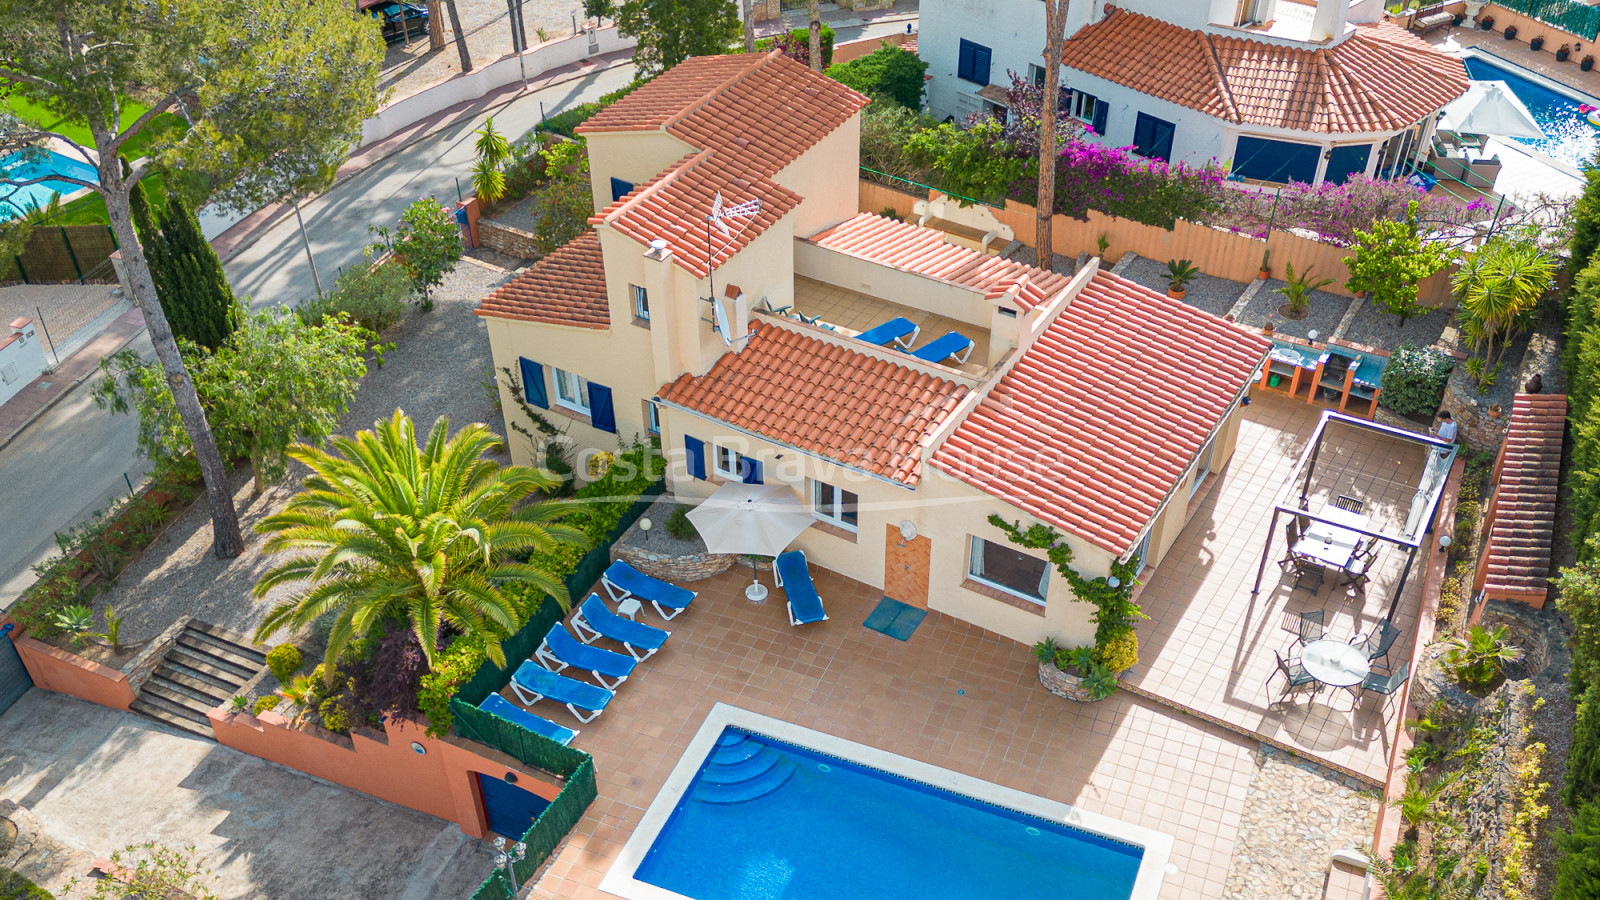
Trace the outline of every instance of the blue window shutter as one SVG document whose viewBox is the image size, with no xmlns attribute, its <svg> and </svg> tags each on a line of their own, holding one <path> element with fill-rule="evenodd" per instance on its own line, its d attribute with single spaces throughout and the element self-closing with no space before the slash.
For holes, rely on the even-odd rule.
<svg viewBox="0 0 1600 900">
<path fill-rule="evenodd" d="M 593 426 L 600 430 L 612 433 L 617 432 L 611 388 L 590 381 L 588 385 L 588 390 L 591 422 Z"/>
<path fill-rule="evenodd" d="M 1154 132 L 1154 139 L 1151 156 L 1170 162 L 1171 158 L 1175 128 L 1174 124 L 1158 120 Z"/>
<path fill-rule="evenodd" d="M 746 456 L 741 456 L 741 479 L 744 484 L 762 484 L 762 465 L 760 461 Z"/>
<path fill-rule="evenodd" d="M 549 409 L 549 404 L 543 365 L 524 358 L 519 358 L 520 373 L 523 384 L 525 400 L 530 404 L 541 409 Z"/>
<path fill-rule="evenodd" d="M 1107 118 L 1109 105 L 1105 100 L 1096 100 L 1092 126 L 1095 133 L 1102 136 L 1106 135 Z"/>
<path fill-rule="evenodd" d="M 694 478 L 701 480 L 706 480 L 705 446 L 703 441 L 686 435 L 684 439 L 689 474 Z"/>
<path fill-rule="evenodd" d="M 974 74 L 973 81 L 985 85 L 990 84 L 991 55 L 991 49 L 977 45 L 974 62 Z"/>
<path fill-rule="evenodd" d="M 615 177 L 610 177 L 610 183 L 611 193 L 613 202 L 619 200 L 633 190 L 634 184 Z"/>
<path fill-rule="evenodd" d="M 974 61 L 976 46 L 963 38 L 959 44 L 957 77 L 966 80 L 972 80 L 974 68 Z"/>
<path fill-rule="evenodd" d="M 1133 142 L 1133 146 L 1136 152 L 1147 157 L 1150 156 L 1154 140 L 1154 134 L 1155 118 L 1141 112 L 1137 114 Z"/>
</svg>

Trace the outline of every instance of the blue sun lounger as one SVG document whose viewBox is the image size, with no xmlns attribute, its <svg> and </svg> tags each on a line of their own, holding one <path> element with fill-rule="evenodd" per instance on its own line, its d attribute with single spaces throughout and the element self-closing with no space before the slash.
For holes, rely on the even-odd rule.
<svg viewBox="0 0 1600 900">
<path fill-rule="evenodd" d="M 957 364 L 965 363 L 975 344 L 972 340 L 956 332 L 952 331 L 911 352 L 912 357 L 936 364 L 944 362 L 948 358 L 955 357 Z"/>
<path fill-rule="evenodd" d="M 636 660 L 643 661 L 660 649 L 670 632 L 627 619 L 611 611 L 597 593 L 591 593 L 571 619 L 574 635 L 587 644 L 592 644 L 595 639 L 604 637 L 622 644 Z"/>
<path fill-rule="evenodd" d="M 908 349 L 920 333 L 920 327 L 904 317 L 897 317 L 887 322 L 876 326 L 857 335 L 857 339 L 878 346 L 885 346 L 892 342 L 898 344 L 901 348 Z"/>
<path fill-rule="evenodd" d="M 529 705 L 546 698 L 565 705 L 580 722 L 588 723 L 598 716 L 615 696 L 614 692 L 595 685 L 552 672 L 532 660 L 523 662 L 513 674 L 510 685 L 519 700 Z M 579 712 L 579 708 L 590 710 L 588 715 Z"/>
<path fill-rule="evenodd" d="M 594 647 L 580 642 L 569 633 L 561 622 L 556 622 L 533 656 L 553 672 L 561 672 L 570 666 L 591 672 L 602 686 L 613 691 L 630 676 L 639 661 L 635 658 L 598 647 Z"/>
<path fill-rule="evenodd" d="M 809 572 L 807 561 L 803 551 L 793 550 L 779 555 L 775 561 L 774 571 L 776 584 L 784 590 L 787 598 L 789 615 L 792 625 L 808 624 L 828 619 Z"/>
<path fill-rule="evenodd" d="M 636 596 L 651 603 L 665 620 L 669 620 L 684 611 L 698 593 L 640 573 L 625 561 L 619 559 L 611 564 L 602 575 L 602 583 L 614 601 L 620 601 L 630 596 Z"/>
<path fill-rule="evenodd" d="M 521 708 L 512 703 L 500 694 L 490 694 L 477 708 L 512 722 L 567 747 L 577 735 L 577 731 L 550 721 Z"/>
</svg>

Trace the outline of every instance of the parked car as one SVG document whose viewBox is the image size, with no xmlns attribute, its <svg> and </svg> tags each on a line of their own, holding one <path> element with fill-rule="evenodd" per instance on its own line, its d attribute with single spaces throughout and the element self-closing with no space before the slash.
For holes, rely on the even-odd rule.
<svg viewBox="0 0 1600 900">
<path fill-rule="evenodd" d="M 414 38 L 427 36 L 429 26 L 429 14 L 424 6 L 407 3 L 402 4 L 396 0 L 388 0 L 368 8 L 369 15 L 381 23 L 382 35 L 387 43 L 394 43 L 403 40 L 408 36 Z"/>
</svg>

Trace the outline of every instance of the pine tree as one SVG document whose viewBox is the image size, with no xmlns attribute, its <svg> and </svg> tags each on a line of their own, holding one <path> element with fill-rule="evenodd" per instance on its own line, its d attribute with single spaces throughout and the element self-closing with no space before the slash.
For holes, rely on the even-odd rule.
<svg viewBox="0 0 1600 900">
<path fill-rule="evenodd" d="M 175 334 L 209 350 L 216 350 L 236 328 L 238 320 L 238 305 L 219 258 L 202 233 L 197 219 L 180 198 L 170 196 L 161 228 L 169 258 L 168 272 L 172 282 L 166 286 L 157 281 L 163 307 L 172 321 Z"/>
<path fill-rule="evenodd" d="M 1586 174 L 1585 189 L 1571 211 L 1573 229 L 1569 244 L 1569 271 L 1576 273 L 1587 267 L 1600 244 L 1600 171 L 1590 168 Z"/>
<path fill-rule="evenodd" d="M 1574 816 L 1568 832 L 1558 834 L 1556 840 L 1561 855 L 1556 862 L 1555 886 L 1552 900 L 1592 900 L 1600 895 L 1600 802 L 1583 804 Z"/>
</svg>

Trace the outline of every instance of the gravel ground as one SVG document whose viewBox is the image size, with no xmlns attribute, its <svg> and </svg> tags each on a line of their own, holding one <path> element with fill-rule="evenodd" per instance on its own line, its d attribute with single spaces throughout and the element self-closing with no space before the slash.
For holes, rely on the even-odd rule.
<svg viewBox="0 0 1600 900">
<path fill-rule="evenodd" d="M 491 218 L 493 222 L 532 233 L 537 233 L 537 219 L 533 211 L 534 204 L 538 196 L 536 191 L 501 211 L 495 212 Z"/>
<path fill-rule="evenodd" d="M 438 416 L 449 415 L 454 429 L 469 422 L 487 422 L 496 433 L 504 434 L 503 421 L 482 383 L 492 364 L 486 329 L 472 311 L 484 294 L 507 278 L 505 274 L 464 261 L 437 291 L 433 312 L 410 311 L 405 320 L 384 336 L 398 346 L 387 354 L 384 367 L 370 369 L 341 424 L 340 433 L 349 435 L 402 408 L 417 422 L 420 439 Z M 299 468 L 280 484 L 252 498 L 249 470 L 236 472 L 231 479 L 247 545 L 237 559 L 220 562 L 211 555 L 210 513 L 202 498 L 124 573 L 107 599 L 125 618 L 122 637 L 131 642 L 155 637 L 183 613 L 250 635 L 271 607 L 291 592 L 279 588 L 259 602 L 249 595 L 257 578 L 272 564 L 259 553 L 264 538 L 253 531 L 254 524 L 285 505 L 305 472 Z"/>
<path fill-rule="evenodd" d="M 1227 315 L 1248 285 L 1199 273 L 1188 285 L 1184 303 L 1219 316 Z M 1122 273 L 1123 277 L 1164 294 L 1170 281 L 1166 263 L 1147 258 L 1138 257 Z"/>
<path fill-rule="evenodd" d="M 1277 332 L 1296 337 L 1306 337 L 1311 329 L 1317 330 L 1321 340 L 1329 339 L 1345 313 L 1352 299 L 1322 291 L 1313 291 L 1308 316 L 1301 320 L 1290 319 L 1280 314 L 1280 308 L 1285 305 L 1285 296 L 1276 290 L 1285 286 L 1285 281 L 1270 279 L 1259 289 L 1239 318 L 1240 323 L 1258 327 L 1264 325 L 1270 315 Z"/>
<path fill-rule="evenodd" d="M 641 531 L 636 525 L 630 528 L 619 541 L 649 552 L 662 553 L 699 554 L 706 552 L 706 546 L 697 533 L 685 542 L 672 537 L 666 532 L 666 523 L 675 508 L 680 505 L 674 497 L 665 495 L 655 501 L 641 517 L 650 519 L 653 526 L 649 531 Z"/>
<path fill-rule="evenodd" d="M 1407 321 L 1404 326 L 1399 326 L 1397 317 L 1381 310 L 1369 301 L 1360 300 L 1361 307 L 1341 338 L 1391 352 L 1407 341 L 1418 346 L 1428 346 L 1438 342 L 1445 329 L 1451 322 L 1455 314 L 1455 310 L 1435 310 Z"/>
</svg>

